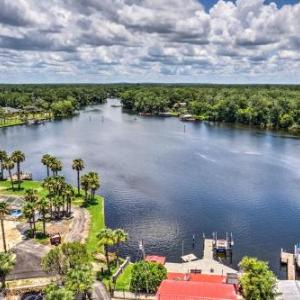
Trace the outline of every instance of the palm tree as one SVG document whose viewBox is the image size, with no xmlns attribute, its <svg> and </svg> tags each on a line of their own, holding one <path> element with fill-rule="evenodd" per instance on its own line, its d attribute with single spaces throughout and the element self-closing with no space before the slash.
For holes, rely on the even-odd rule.
<svg viewBox="0 0 300 300">
<path fill-rule="evenodd" d="M 15 263 L 15 255 L 9 252 L 0 252 L 0 275 L 2 283 L 2 287 L 4 290 L 5 286 L 6 276 L 11 272 L 14 267 Z"/>
<path fill-rule="evenodd" d="M 128 238 L 128 234 L 122 229 L 116 229 L 115 231 L 114 229 L 115 243 L 116 245 L 120 245 L 122 243 L 126 242 Z M 117 253 L 117 260 L 119 263 L 119 259 L 118 250 L 116 251 Z"/>
<path fill-rule="evenodd" d="M 4 163 L 3 166 L 4 169 L 8 170 L 11 183 L 12 190 L 14 191 L 14 185 L 12 176 L 12 172 L 10 172 L 14 169 L 15 165 L 14 162 L 9 158 L 7 158 Z"/>
<path fill-rule="evenodd" d="M 32 235 L 33 238 L 35 235 L 36 230 L 35 217 L 36 203 L 32 202 L 25 202 L 23 206 L 23 212 L 24 216 L 28 219 L 28 223 L 29 223 Z"/>
<path fill-rule="evenodd" d="M 94 172 L 90 172 L 89 174 L 88 172 L 89 180 L 89 187 L 91 191 L 92 200 L 94 200 L 96 190 L 100 188 L 100 181 L 98 173 Z"/>
<path fill-rule="evenodd" d="M 66 277 L 66 283 L 65 285 L 67 289 L 72 291 L 76 295 L 78 295 L 82 293 L 84 294 L 84 299 L 85 299 L 88 292 L 91 288 L 93 281 L 94 281 L 92 267 L 89 265 L 85 265 L 81 266 L 78 266 L 69 270 Z"/>
<path fill-rule="evenodd" d="M 85 202 L 89 201 L 88 200 L 88 192 L 90 185 L 90 179 L 88 175 L 86 174 L 82 176 L 81 177 L 81 181 L 80 179 L 82 189 L 85 191 Z"/>
<path fill-rule="evenodd" d="M 11 156 L 12 161 L 16 163 L 17 167 L 18 186 L 19 191 L 21 188 L 21 181 L 20 174 L 21 176 L 20 166 L 21 162 L 24 162 L 25 160 L 25 154 L 22 152 L 18 150 L 19 151 L 14 151 Z"/>
<path fill-rule="evenodd" d="M 56 213 L 57 213 L 56 215 L 59 219 L 61 216 L 61 207 L 63 206 L 64 202 L 62 197 L 61 196 L 57 196 L 53 198 L 53 204 L 55 208 Z"/>
<path fill-rule="evenodd" d="M 3 180 L 4 178 L 4 169 L 3 165 L 6 159 L 7 159 L 7 155 L 6 151 L 2 150 L 0 150 L 0 168 L 1 166 L 0 180 Z"/>
<path fill-rule="evenodd" d="M 44 154 L 41 160 L 41 161 L 44 166 L 46 166 L 47 170 L 47 177 L 51 176 L 50 175 L 50 167 L 49 169 L 50 163 L 52 156 L 48 154 Z"/>
<path fill-rule="evenodd" d="M 116 242 L 114 232 L 113 230 L 108 228 L 103 228 L 97 235 L 99 249 L 100 247 L 104 247 L 106 260 L 107 267 L 109 274 L 110 272 L 109 258 L 108 251 L 108 247 L 115 245 Z"/>
<path fill-rule="evenodd" d="M 77 181 L 78 195 L 80 195 L 80 173 L 85 167 L 83 160 L 79 158 L 80 159 L 75 159 L 73 160 L 72 169 L 77 171 Z"/>
<path fill-rule="evenodd" d="M 46 235 L 46 214 L 48 213 L 49 209 L 49 202 L 47 198 L 41 198 L 37 203 L 37 207 L 39 211 L 42 216 L 43 226 L 43 232 L 44 238 Z"/>
<path fill-rule="evenodd" d="M 4 226 L 4 218 L 9 212 L 9 207 L 7 203 L 5 202 L 0 202 L 0 214 L 1 228 L 2 232 L 3 246 L 4 251 L 7 252 L 6 242 Z"/>
<path fill-rule="evenodd" d="M 58 171 L 61 171 L 63 166 L 61 161 L 60 161 L 56 158 L 54 157 L 52 157 L 50 158 L 49 167 L 53 173 L 53 176 L 57 176 L 58 175 Z"/>
<path fill-rule="evenodd" d="M 35 203 L 37 202 L 39 198 L 37 190 L 31 189 L 27 190 L 26 190 L 24 198 L 25 202 L 30 202 Z"/>
<path fill-rule="evenodd" d="M 67 207 L 66 208 L 66 213 L 69 217 L 71 214 L 71 210 L 72 200 L 74 196 L 74 191 L 72 186 L 68 184 L 66 184 L 63 192 L 63 195 L 66 200 Z"/>
</svg>

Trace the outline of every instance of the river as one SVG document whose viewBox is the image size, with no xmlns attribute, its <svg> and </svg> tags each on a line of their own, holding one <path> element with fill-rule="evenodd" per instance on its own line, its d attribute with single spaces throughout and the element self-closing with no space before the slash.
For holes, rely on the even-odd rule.
<svg viewBox="0 0 300 300">
<path fill-rule="evenodd" d="M 180 261 L 181 253 L 187 254 L 193 252 L 196 256 L 201 257 L 202 249 L 202 232 L 209 236 L 215 230 L 219 236 L 225 236 L 225 232 L 233 232 L 235 243 L 233 254 L 233 266 L 237 264 L 244 255 L 256 256 L 261 259 L 268 260 L 272 269 L 279 277 L 284 278 L 285 272 L 280 269 L 279 260 L 280 249 L 293 250 L 293 245 L 300 240 L 300 139 L 282 136 L 271 133 L 245 129 L 215 126 L 205 123 L 183 123 L 176 118 L 143 117 L 122 113 L 121 108 L 111 107 L 118 100 L 109 100 L 107 104 L 99 105 L 87 108 L 74 118 L 51 122 L 38 126 L 23 126 L 0 129 L 0 147 L 9 151 L 20 149 L 28 155 L 22 168 L 33 173 L 35 179 L 42 179 L 46 172 L 40 161 L 42 154 L 49 153 L 55 155 L 64 162 L 64 175 L 75 184 L 76 176 L 71 167 L 72 159 L 78 157 L 84 159 L 88 169 L 101 173 L 101 193 L 106 199 L 106 224 L 112 228 L 121 227 L 129 233 L 130 241 L 121 249 L 124 255 L 129 254 L 135 259 L 138 254 L 138 241 L 144 239 L 146 253 L 166 255 L 170 261 Z M 196 239 L 195 249 L 192 245 L 193 233 Z"/>
</svg>

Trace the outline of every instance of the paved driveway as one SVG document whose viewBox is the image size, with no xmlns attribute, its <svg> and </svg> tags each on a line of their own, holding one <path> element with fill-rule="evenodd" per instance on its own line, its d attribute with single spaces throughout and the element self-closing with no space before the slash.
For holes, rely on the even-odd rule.
<svg viewBox="0 0 300 300">
<path fill-rule="evenodd" d="M 50 247 L 43 245 L 37 243 L 32 240 L 27 240 L 20 243 L 13 248 L 12 249 L 16 255 L 16 264 L 14 270 L 6 277 L 10 280 L 23 279 L 27 278 L 44 277 L 51 276 L 43 271 L 42 272 L 41 265 L 41 260 L 44 255 L 50 250 Z"/>
</svg>

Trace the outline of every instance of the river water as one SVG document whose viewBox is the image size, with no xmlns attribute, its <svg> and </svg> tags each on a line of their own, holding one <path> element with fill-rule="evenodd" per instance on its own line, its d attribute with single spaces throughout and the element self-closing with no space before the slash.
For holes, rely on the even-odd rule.
<svg viewBox="0 0 300 300">
<path fill-rule="evenodd" d="M 121 249 L 124 255 L 129 254 L 135 259 L 138 255 L 138 241 L 144 239 L 146 253 L 166 255 L 170 261 L 180 261 L 181 254 L 193 253 L 200 258 L 202 254 L 202 233 L 209 237 L 215 230 L 221 237 L 227 232 L 233 232 L 235 243 L 233 251 L 233 267 L 245 255 L 252 255 L 270 262 L 273 271 L 283 279 L 286 271 L 280 269 L 279 260 L 280 249 L 293 250 L 293 245 L 300 240 L 300 139 L 286 137 L 260 131 L 216 126 L 205 123 L 183 123 L 175 118 L 140 117 L 121 112 L 121 108 L 110 107 L 117 100 L 109 100 L 107 104 L 89 107 L 72 119 L 51 122 L 38 126 L 23 126 L 0 129 L 0 147 L 10 151 L 17 149 L 24 151 L 27 156 L 24 169 L 33 173 L 35 179 L 42 179 L 46 173 L 40 162 L 42 154 L 51 152 L 64 162 L 64 175 L 75 184 L 76 176 L 71 167 L 72 158 L 83 157 L 87 166 L 86 170 L 99 171 L 102 180 L 100 193 L 106 197 L 106 224 L 112 228 L 121 227 L 129 233 L 130 241 Z M 193 234 L 196 239 L 195 248 L 192 244 Z"/>
</svg>

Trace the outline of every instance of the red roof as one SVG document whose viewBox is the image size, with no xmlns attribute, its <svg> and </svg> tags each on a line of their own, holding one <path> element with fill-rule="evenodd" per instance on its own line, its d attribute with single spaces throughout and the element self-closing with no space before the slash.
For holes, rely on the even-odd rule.
<svg viewBox="0 0 300 300">
<path fill-rule="evenodd" d="M 145 258 L 145 261 L 159 263 L 163 265 L 164 265 L 166 261 L 166 257 L 162 256 L 151 255 L 147 255 Z"/>
<path fill-rule="evenodd" d="M 226 277 L 221 275 L 217 275 L 199 274 L 195 274 L 191 273 L 187 274 L 179 273 L 168 273 L 167 275 L 167 279 L 174 280 L 180 280 L 191 281 L 202 282 L 221 283 L 226 283 Z"/>
<path fill-rule="evenodd" d="M 157 300 L 237 300 L 237 295 L 234 286 L 230 284 L 207 282 L 176 280 L 167 280 L 162 281 L 162 282 L 157 292 L 156 297 Z"/>
</svg>

